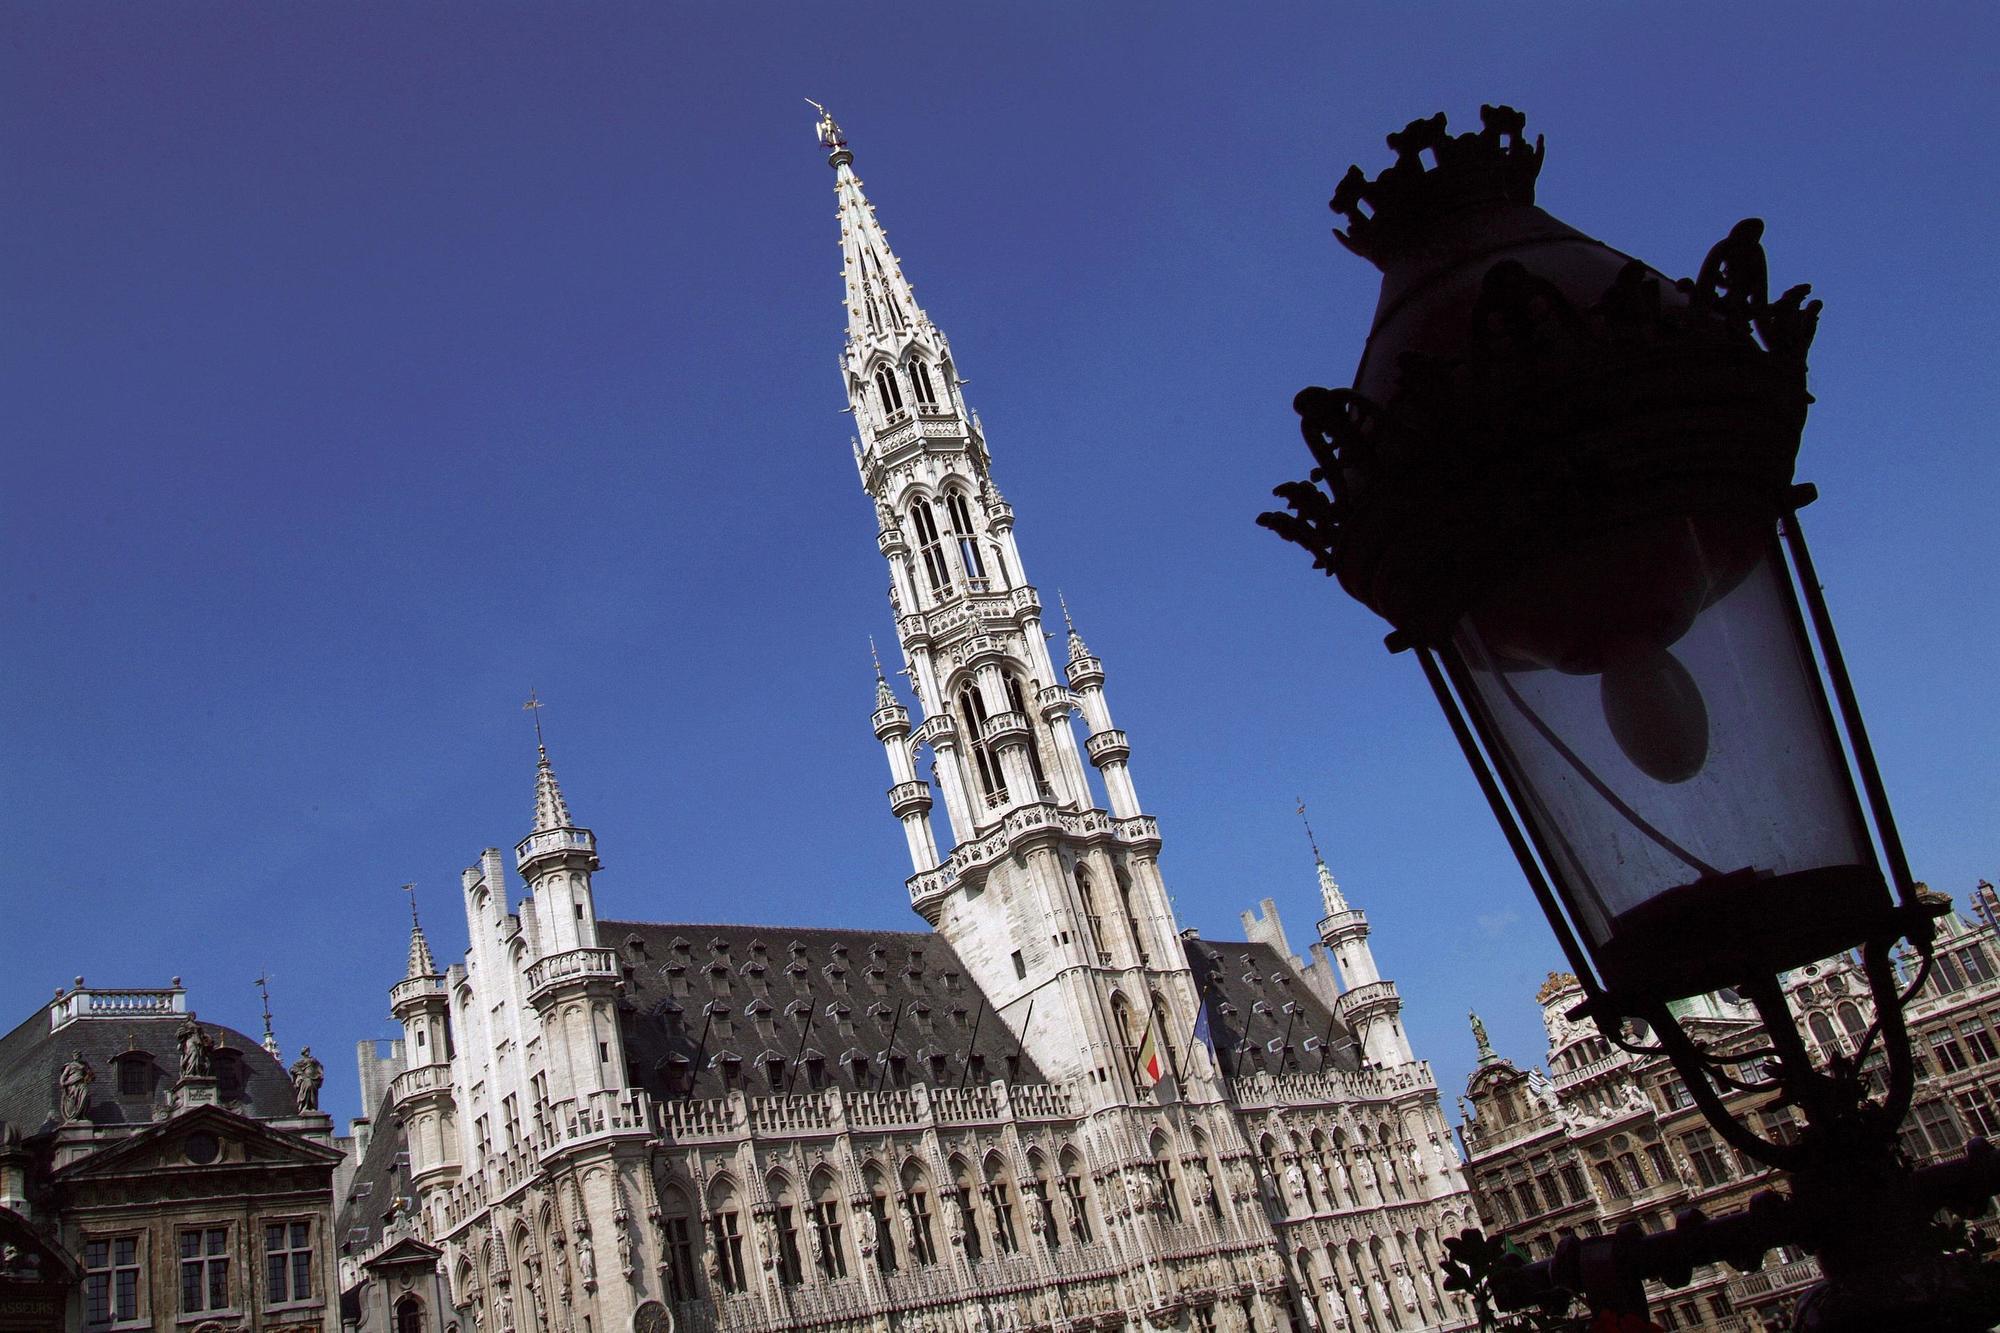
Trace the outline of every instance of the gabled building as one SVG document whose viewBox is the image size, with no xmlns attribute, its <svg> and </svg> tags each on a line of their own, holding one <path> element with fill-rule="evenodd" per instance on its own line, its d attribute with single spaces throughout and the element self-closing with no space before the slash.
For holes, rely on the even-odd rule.
<svg viewBox="0 0 2000 1333">
<path fill-rule="evenodd" d="M 0 1328 L 54 1332 L 334 1333 L 338 1282 L 331 1245 L 333 1174 L 342 1155 L 331 1146 L 331 1119 L 316 1110 L 317 1067 L 307 1056 L 288 1072 L 268 1047 L 227 1028 L 199 1022 L 186 1008 L 181 986 L 144 990 L 90 988 L 81 980 L 0 1040 L 0 1255 Z"/>
<path fill-rule="evenodd" d="M 1201 941 L 1176 921 L 1160 863 L 1162 832 L 1141 803 L 1105 688 L 1108 671 L 1070 623 L 1058 659 L 949 343 L 917 301 L 829 116 L 818 125 L 838 200 L 847 330 L 841 369 L 913 709 L 877 666 L 871 726 L 888 759 L 888 802 L 913 864 L 902 892 L 925 928 L 911 932 L 602 918 L 596 834 L 573 817 L 544 749 L 537 760 L 533 823 L 508 860 L 490 848 L 461 877 L 470 946 L 464 961 L 440 968 L 419 926 L 390 1002 L 402 1029 L 399 1062 L 349 1186 L 341 1223 L 353 1326 L 417 1333 L 652 1333 L 666 1329 L 1321 1328 L 1375 1332 L 1468 1327 L 1471 1310 L 1437 1286 L 1441 1243 L 1472 1215 L 1430 1069 L 1410 1051 L 1395 986 L 1377 972 L 1364 915 L 1333 890 L 1318 935 L 1333 961 L 1308 978 L 1280 943 Z M 434 1247 L 443 1287 L 390 1300 L 383 1264 Z"/>
</svg>

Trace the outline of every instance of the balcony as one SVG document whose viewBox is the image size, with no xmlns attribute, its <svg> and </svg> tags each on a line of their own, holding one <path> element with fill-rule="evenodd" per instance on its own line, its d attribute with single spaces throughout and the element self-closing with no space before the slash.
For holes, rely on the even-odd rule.
<svg viewBox="0 0 2000 1333">
<path fill-rule="evenodd" d="M 1124 763 L 1129 759 L 1130 747 L 1126 733 L 1117 729 L 1108 729 L 1090 735 L 1086 740 L 1086 748 L 1091 762 L 1100 767 L 1112 763 Z"/>
<path fill-rule="evenodd" d="M 1333 1006 L 1335 1014 L 1345 1023 L 1350 1023 L 1368 1013 L 1399 1005 L 1399 997 L 1393 981 L 1382 980 L 1366 984 L 1343 992 Z"/>
<path fill-rule="evenodd" d="M 979 729 L 980 742 L 1003 742 L 1013 740 L 1025 740 L 1029 733 L 1029 724 L 1025 714 L 1010 710 L 989 716 L 981 722 Z"/>
<path fill-rule="evenodd" d="M 568 852 L 577 852 L 595 858 L 594 835 L 589 830 L 564 828 L 537 832 L 517 844 L 517 867 L 523 867 L 532 860 L 545 855 Z"/>
<path fill-rule="evenodd" d="M 1631 1062 L 1628 1056 L 1620 1052 L 1553 1075 L 1552 1084 L 1559 1091 L 1579 1085 L 1628 1066 Z"/>
<path fill-rule="evenodd" d="M 406 1004 L 434 995 L 443 998 L 446 986 L 442 976 L 421 976 L 407 978 L 393 986 L 390 993 L 392 1012 L 399 1010 Z"/>
<path fill-rule="evenodd" d="M 1809 1257 L 1787 1264 L 1767 1267 L 1733 1276 L 1728 1283 L 1728 1296 L 1731 1306 L 1738 1308 L 1753 1306 L 1778 1297 L 1792 1294 L 1819 1281 L 1822 1274 L 1816 1261 Z"/>
<path fill-rule="evenodd" d="M 620 975 L 615 952 L 605 948 L 578 948 L 539 959 L 527 970 L 527 982 L 530 1002 L 537 1002 L 546 990 L 563 983 L 599 980 L 616 981 Z"/>
<path fill-rule="evenodd" d="M 899 819 L 928 812 L 933 804 L 929 783 L 920 780 L 895 785 L 888 789 L 888 797 L 893 815 Z"/>
<path fill-rule="evenodd" d="M 536 1130 L 534 1141 L 539 1154 L 545 1156 L 605 1138 L 636 1134 L 651 1137 L 654 1128 L 649 1097 L 640 1090 L 611 1090 L 596 1091 L 553 1103 L 548 1107 L 548 1115 Z"/>
<path fill-rule="evenodd" d="M 1064 685 L 1043 686 L 1036 692 L 1035 705 L 1046 721 L 1068 715 L 1075 707 L 1075 699 L 1072 691 Z"/>
<path fill-rule="evenodd" d="M 449 1092 L 452 1088 L 451 1066 L 447 1063 L 434 1063 L 414 1067 L 397 1076 L 390 1084 L 390 1096 L 393 1104 L 400 1106 L 407 1100 L 423 1095 L 440 1091 Z"/>
</svg>

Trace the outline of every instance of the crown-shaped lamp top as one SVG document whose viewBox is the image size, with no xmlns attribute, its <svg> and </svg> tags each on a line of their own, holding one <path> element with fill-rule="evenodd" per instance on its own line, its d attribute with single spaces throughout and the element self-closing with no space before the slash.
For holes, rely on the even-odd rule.
<svg viewBox="0 0 2000 1333">
<path fill-rule="evenodd" d="M 1328 206 L 1348 219 L 1348 230 L 1334 233 L 1347 248 L 1380 267 L 1420 241 L 1440 219 L 1467 208 L 1498 203 L 1532 205 L 1545 147 L 1539 135 L 1531 147 L 1524 138 L 1525 115 L 1508 106 L 1481 106 L 1481 130 L 1453 136 L 1448 131 L 1445 113 L 1414 121 L 1385 140 L 1398 159 L 1372 181 L 1354 164 L 1339 183 Z"/>
</svg>

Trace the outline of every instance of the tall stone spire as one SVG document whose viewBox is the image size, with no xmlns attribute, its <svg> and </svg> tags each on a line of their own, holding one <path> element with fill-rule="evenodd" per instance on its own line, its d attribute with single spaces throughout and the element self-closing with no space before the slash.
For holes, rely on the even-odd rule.
<svg viewBox="0 0 2000 1333">
<path fill-rule="evenodd" d="M 1164 1031 L 1190 1031 L 1199 1005 L 1159 866 L 1158 825 L 1141 811 L 1127 769 L 1129 746 L 1104 700 L 1104 668 L 1072 631 L 1067 661 L 1058 664 L 1014 537 L 1014 512 L 996 485 L 983 428 L 966 403 L 948 339 L 919 304 L 856 173 L 846 134 L 822 107 L 816 134 L 835 176 L 846 333 L 841 363 L 860 481 L 872 504 L 874 537 L 890 574 L 889 600 L 916 708 L 906 708 L 878 664 L 872 726 L 891 772 L 886 798 L 906 837 L 914 872 L 907 882 L 910 906 L 961 951 L 1002 1021 L 1024 1027 L 1023 1044 L 1052 1078 L 1085 1081 L 1106 1105 L 1150 1090 L 1136 1056 L 1150 1020 L 1146 996 Z M 1103 809 L 1090 778 L 1092 765 L 1102 777 Z M 932 827 L 933 789 L 945 818 Z M 1088 740 L 1075 733 L 1080 712 Z"/>
<path fill-rule="evenodd" d="M 929 320 L 916 302 L 913 291 L 853 168 L 853 156 L 843 132 L 826 109 L 813 104 L 822 113 L 816 129 L 821 146 L 829 150 L 828 162 L 835 168 L 850 344 L 907 337 L 919 327 L 929 327 Z"/>
</svg>

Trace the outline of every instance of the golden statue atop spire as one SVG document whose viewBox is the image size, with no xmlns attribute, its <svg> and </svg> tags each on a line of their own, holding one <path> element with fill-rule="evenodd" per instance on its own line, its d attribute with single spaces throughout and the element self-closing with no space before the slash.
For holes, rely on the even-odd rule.
<svg viewBox="0 0 2000 1333">
<path fill-rule="evenodd" d="M 837 123 L 824 106 L 809 98 L 804 98 L 821 116 L 815 126 L 819 144 L 831 152 L 843 151 L 848 145 L 844 135 Z"/>
</svg>

